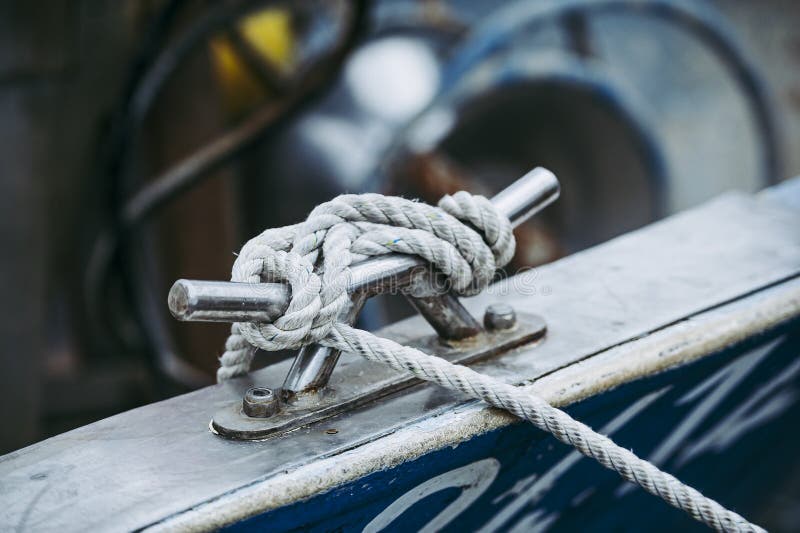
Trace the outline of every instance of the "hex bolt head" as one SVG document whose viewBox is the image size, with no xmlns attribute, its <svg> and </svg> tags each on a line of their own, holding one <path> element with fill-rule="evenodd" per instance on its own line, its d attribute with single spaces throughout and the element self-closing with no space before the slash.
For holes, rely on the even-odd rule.
<svg viewBox="0 0 800 533">
<path fill-rule="evenodd" d="M 243 398 L 242 405 L 242 409 L 245 415 L 254 418 L 268 418 L 277 412 L 279 405 L 278 399 L 273 390 L 265 387 L 254 387 L 247 390 Z"/>
<path fill-rule="evenodd" d="M 517 319 L 515 311 L 510 305 L 502 303 L 498 303 L 487 306 L 484 316 L 484 325 L 488 331 L 499 331 L 512 329 L 516 324 Z"/>
</svg>

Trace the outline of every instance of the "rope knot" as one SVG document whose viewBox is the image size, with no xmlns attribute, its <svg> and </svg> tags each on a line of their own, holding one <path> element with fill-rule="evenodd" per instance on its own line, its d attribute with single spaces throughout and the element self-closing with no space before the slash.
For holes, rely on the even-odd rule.
<svg viewBox="0 0 800 533">
<path fill-rule="evenodd" d="M 217 377 L 221 381 L 247 372 L 256 347 L 269 351 L 298 348 L 325 339 L 337 323 L 337 318 L 349 303 L 350 264 L 390 252 L 416 255 L 428 261 L 447 278 L 452 291 L 460 295 L 471 295 L 481 291 L 492 279 L 496 270 L 509 262 L 514 253 L 515 243 L 510 222 L 487 198 L 462 192 L 442 197 L 438 207 L 402 198 L 376 194 L 342 195 L 316 207 L 304 222 L 291 226 L 269 229 L 247 242 L 236 259 L 232 271 L 232 281 L 253 283 L 282 282 L 289 284 L 291 291 L 290 303 L 284 315 L 270 323 L 234 323 Z"/>
</svg>

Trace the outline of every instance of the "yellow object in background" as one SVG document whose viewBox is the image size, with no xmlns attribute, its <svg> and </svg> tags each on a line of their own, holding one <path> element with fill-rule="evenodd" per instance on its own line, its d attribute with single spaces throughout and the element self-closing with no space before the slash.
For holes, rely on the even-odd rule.
<svg viewBox="0 0 800 533">
<path fill-rule="evenodd" d="M 215 37 L 210 42 L 210 52 L 212 65 L 221 88 L 226 109 L 232 116 L 237 117 L 253 109 L 271 96 L 244 59 L 239 55 L 228 36 L 223 34 Z M 291 70 L 294 57 L 294 41 L 291 24 L 291 15 L 288 10 L 270 8 L 248 16 L 238 24 L 238 30 L 241 36 L 260 57 L 279 71 L 285 73 Z"/>
</svg>

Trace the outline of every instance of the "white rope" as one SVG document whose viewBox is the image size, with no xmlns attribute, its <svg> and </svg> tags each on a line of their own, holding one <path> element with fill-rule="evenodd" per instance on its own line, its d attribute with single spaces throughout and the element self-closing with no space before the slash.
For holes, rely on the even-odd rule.
<svg viewBox="0 0 800 533">
<path fill-rule="evenodd" d="M 285 314 L 272 323 L 234 323 L 218 373 L 219 382 L 248 372 L 256 347 L 269 351 L 298 348 L 314 342 L 336 349 L 356 353 L 417 377 L 466 394 L 521 417 L 625 478 L 718 531 L 765 531 L 747 520 L 589 428 L 534 394 L 463 367 L 336 321 L 339 314 L 348 304 L 349 265 L 369 257 L 396 252 L 422 256 L 448 277 L 454 293 L 464 295 L 479 293 L 490 281 L 496 270 L 512 258 L 515 244 L 510 223 L 486 198 L 461 192 L 442 198 L 438 208 L 404 199 L 373 194 L 343 195 L 317 207 L 302 224 L 265 231 L 245 244 L 233 267 L 232 280 L 240 282 L 288 282 L 292 298 Z"/>
</svg>

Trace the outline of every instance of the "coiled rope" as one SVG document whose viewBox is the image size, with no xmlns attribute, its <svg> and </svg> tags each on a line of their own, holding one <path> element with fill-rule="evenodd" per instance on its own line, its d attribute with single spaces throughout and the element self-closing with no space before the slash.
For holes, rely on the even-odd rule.
<svg viewBox="0 0 800 533">
<path fill-rule="evenodd" d="M 765 531 L 600 434 L 535 395 L 485 375 L 336 321 L 351 300 L 347 292 L 350 264 L 387 253 L 415 254 L 429 261 L 450 280 L 451 290 L 460 295 L 477 294 L 490 282 L 497 268 L 507 265 L 514 253 L 515 243 L 510 222 L 485 198 L 462 192 L 441 199 L 438 208 L 401 198 L 375 194 L 343 195 L 318 206 L 302 224 L 267 230 L 244 245 L 233 266 L 232 282 L 285 282 L 291 286 L 291 301 L 284 315 L 271 323 L 234 323 L 218 373 L 219 382 L 248 372 L 256 347 L 269 351 L 298 348 L 313 343 L 358 354 L 372 361 L 379 361 L 395 369 L 487 402 L 530 422 L 625 478 L 718 531 Z"/>
</svg>

